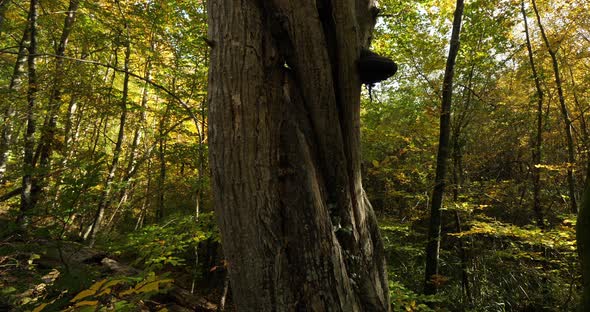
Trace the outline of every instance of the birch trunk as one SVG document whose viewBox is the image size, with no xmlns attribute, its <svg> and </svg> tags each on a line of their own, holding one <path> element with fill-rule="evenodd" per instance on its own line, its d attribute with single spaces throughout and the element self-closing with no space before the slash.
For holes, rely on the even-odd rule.
<svg viewBox="0 0 590 312">
<path fill-rule="evenodd" d="M 0 184 L 5 184 L 7 165 L 14 129 L 14 119 L 16 111 L 15 107 L 15 103 L 19 103 L 18 98 L 19 98 L 23 83 L 23 78 L 25 71 L 25 67 L 27 60 L 27 48 L 30 43 L 29 41 L 30 23 L 24 28 L 22 39 L 20 40 L 19 47 L 9 87 L 9 100 L 10 102 L 4 112 L 2 130 L 0 138 Z"/>
</svg>

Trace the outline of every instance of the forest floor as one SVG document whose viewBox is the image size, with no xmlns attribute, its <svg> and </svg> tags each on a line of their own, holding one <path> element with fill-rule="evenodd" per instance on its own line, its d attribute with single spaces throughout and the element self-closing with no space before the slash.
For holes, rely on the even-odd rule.
<svg viewBox="0 0 590 312">
<path fill-rule="evenodd" d="M 82 311 L 88 308 L 105 307 L 109 310 L 124 311 L 216 311 L 218 307 L 214 302 L 219 302 L 223 289 L 209 289 L 192 292 L 175 283 L 174 272 L 159 275 L 143 272 L 117 259 L 117 257 L 97 248 L 90 248 L 80 243 L 71 241 L 55 241 L 37 238 L 25 238 L 14 235 L 0 238 L 0 311 Z M 6 219 L 0 219 L 0 228 L 6 229 Z"/>
</svg>

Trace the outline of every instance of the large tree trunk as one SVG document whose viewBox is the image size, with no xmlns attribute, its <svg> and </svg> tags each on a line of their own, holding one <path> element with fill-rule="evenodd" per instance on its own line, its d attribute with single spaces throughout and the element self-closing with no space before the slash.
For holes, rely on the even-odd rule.
<svg viewBox="0 0 590 312">
<path fill-rule="evenodd" d="M 432 197 L 428 237 L 426 252 L 425 281 L 424 294 L 436 294 L 437 288 L 436 277 L 438 274 L 438 269 L 441 233 L 442 205 L 446 181 L 447 162 L 449 157 L 449 141 L 451 129 L 450 127 L 452 95 L 453 91 L 453 81 L 455 61 L 459 50 L 459 42 L 464 2 L 463 0 L 457 0 L 454 15 L 452 32 L 450 42 L 450 46 L 445 71 L 442 90 L 439 142 L 437 157 L 437 161 L 435 183 Z"/>
<path fill-rule="evenodd" d="M 221 0 L 208 2 L 209 32 L 212 48 L 209 78 L 210 123 L 209 127 L 210 153 L 216 209 L 223 237 L 224 252 L 228 261 L 234 301 L 242 311 L 389 311 L 387 278 L 382 244 L 375 216 L 361 185 L 359 142 L 360 83 L 356 66 L 362 48 L 368 46 L 377 11 L 372 0 L 325 1 L 244 1 Z"/>
<path fill-rule="evenodd" d="M 585 187 L 582 197 L 581 205 L 579 210 L 576 228 L 576 237 L 578 249 L 578 253 L 580 260 L 582 272 L 582 298 L 579 311 L 586 311 L 590 310 L 590 160 L 587 169 Z"/>
</svg>

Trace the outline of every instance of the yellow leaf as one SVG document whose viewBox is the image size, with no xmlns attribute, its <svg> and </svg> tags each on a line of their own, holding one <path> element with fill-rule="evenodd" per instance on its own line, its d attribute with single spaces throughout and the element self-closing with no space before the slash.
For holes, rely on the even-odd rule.
<svg viewBox="0 0 590 312">
<path fill-rule="evenodd" d="M 107 279 L 102 279 L 104 280 L 99 281 L 92 285 L 89 289 L 97 291 L 101 286 L 107 282 Z"/>
<path fill-rule="evenodd" d="M 170 283 L 174 281 L 171 279 L 161 279 L 163 280 L 158 280 L 144 284 L 139 287 L 136 287 L 136 291 L 139 293 L 143 292 L 158 291 L 159 289 L 159 284 Z"/>
<path fill-rule="evenodd" d="M 106 289 L 105 289 L 100 293 L 96 296 L 98 297 L 102 296 L 106 294 L 111 294 L 112 290 L 113 289 L 108 288 Z"/>
<path fill-rule="evenodd" d="M 119 296 L 124 296 L 132 294 L 135 292 L 135 289 L 131 288 L 130 289 L 123 291 L 119 293 Z"/>
<path fill-rule="evenodd" d="M 136 290 L 140 288 L 144 285 L 148 283 L 156 280 L 157 278 L 154 272 L 150 272 L 149 274 L 144 280 L 140 282 L 134 287 Z"/>
<path fill-rule="evenodd" d="M 377 166 L 378 168 L 380 164 L 379 163 L 377 160 L 373 160 L 372 162 L 373 166 L 377 168 Z"/>
<path fill-rule="evenodd" d="M 40 305 L 33 310 L 33 312 L 39 312 L 43 310 L 48 304 L 46 303 L 44 303 Z"/>
<path fill-rule="evenodd" d="M 103 289 L 106 289 L 111 287 L 125 282 L 125 280 L 121 279 L 115 279 L 110 281 L 103 286 Z"/>
<path fill-rule="evenodd" d="M 98 301 L 97 300 L 95 301 L 82 301 L 75 304 L 74 307 L 90 306 L 94 306 L 98 305 Z"/>
<path fill-rule="evenodd" d="M 88 290 L 84 290 L 77 294 L 74 298 L 69 301 L 71 302 L 75 302 L 87 297 L 95 294 L 96 292 L 96 290 L 90 289 L 86 289 Z"/>
</svg>

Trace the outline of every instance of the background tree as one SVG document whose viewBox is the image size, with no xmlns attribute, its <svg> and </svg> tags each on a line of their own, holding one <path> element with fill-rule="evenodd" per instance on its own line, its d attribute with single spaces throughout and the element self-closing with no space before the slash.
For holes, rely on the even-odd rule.
<svg viewBox="0 0 590 312">
<path fill-rule="evenodd" d="M 440 244 L 441 234 L 441 229 L 442 205 L 446 181 L 447 163 L 449 156 L 450 147 L 449 143 L 451 132 L 451 108 L 453 92 L 453 84 L 454 68 L 457 55 L 459 51 L 459 41 L 464 4 L 463 0 L 457 0 L 453 21 L 453 26 L 450 41 L 450 45 L 443 82 L 440 121 L 440 134 L 436 169 L 435 184 L 432 199 L 428 237 L 428 241 L 426 251 L 425 288 L 424 292 L 428 295 L 436 293 Z"/>
</svg>

